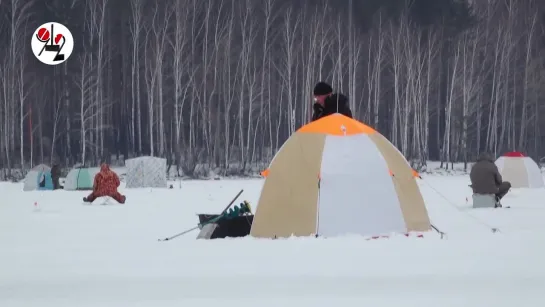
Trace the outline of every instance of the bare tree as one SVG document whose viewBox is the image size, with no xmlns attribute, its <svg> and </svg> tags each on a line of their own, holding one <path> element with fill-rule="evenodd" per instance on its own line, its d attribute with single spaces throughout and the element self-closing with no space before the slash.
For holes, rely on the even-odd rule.
<svg viewBox="0 0 545 307">
<path fill-rule="evenodd" d="M 353 0 L 349 0 L 349 8 L 348 12 L 349 16 L 348 29 L 348 95 L 350 99 L 350 104 L 351 108 L 354 112 L 352 113 L 358 114 L 357 110 L 358 111 L 361 100 L 362 99 L 358 100 L 357 94 L 358 84 L 357 85 L 359 67 L 362 55 L 362 45 L 358 37 L 358 33 L 355 29 L 357 28 L 354 22 L 353 17 Z"/>
<path fill-rule="evenodd" d="M 430 122 L 430 111 L 429 109 L 431 96 L 432 86 L 433 62 L 438 52 L 437 35 L 436 37 L 435 32 L 428 32 L 426 55 L 426 77 L 424 94 L 423 119 L 422 125 L 421 136 L 422 143 L 420 149 L 420 162 L 421 166 L 425 165 L 428 158 L 429 152 L 429 148 L 428 144 L 429 142 L 430 128 L 429 130 Z"/>
<path fill-rule="evenodd" d="M 61 99 L 57 99 L 57 100 L 53 102 L 53 122 L 51 138 L 51 143 L 49 155 L 50 158 L 49 163 L 52 164 L 54 163 L 55 153 L 56 146 L 55 148 L 56 141 L 58 137 L 58 125 L 61 119 L 61 112 L 63 103 L 62 103 Z M 82 162 L 85 161 L 85 155 L 84 157 L 85 150 L 82 150 Z M 40 129 L 42 129 L 41 124 L 40 125 Z M 84 139 L 80 141 L 84 142 Z M 43 143 L 42 146 L 43 148 Z M 43 152 L 42 155 L 43 156 Z M 43 157 L 42 158 L 43 161 Z"/>
<path fill-rule="evenodd" d="M 235 88 L 239 81 L 238 68 L 238 62 L 235 71 L 232 67 L 233 59 L 233 55 L 231 49 L 233 42 L 235 27 L 235 22 L 236 18 L 235 13 L 235 4 L 233 1 L 230 8 L 229 17 L 227 24 L 227 34 L 224 53 L 223 80 L 229 80 L 222 89 L 224 98 L 223 101 L 223 130 L 224 136 L 223 140 L 224 152 L 223 159 L 224 169 L 224 173 L 230 169 L 231 163 L 230 164 L 232 146 L 231 119 L 232 118 L 231 113 L 232 107 L 234 103 L 236 92 Z"/>
<path fill-rule="evenodd" d="M 368 94 L 368 102 L 367 106 L 368 110 L 368 122 L 372 124 L 377 129 L 379 125 L 379 116 L 381 96 L 381 89 L 382 67 L 384 60 L 383 53 L 384 55 L 385 38 L 384 40 L 385 32 L 383 32 L 382 13 L 383 12 L 379 11 L 377 20 L 378 22 L 376 33 L 376 40 L 373 41 L 374 33 L 370 34 L 368 44 L 370 47 L 368 57 L 367 68 L 368 72 L 367 76 Z M 371 119 L 371 113 L 372 115 L 372 122 Z"/>
<path fill-rule="evenodd" d="M 18 84 L 18 97 L 20 109 L 19 111 L 20 113 L 20 158 L 22 167 L 24 170 L 24 160 L 25 162 L 24 153 L 25 142 L 24 133 L 24 122 L 27 116 L 30 124 L 32 119 L 31 108 L 30 104 L 25 111 L 25 106 L 29 92 L 27 85 L 27 80 L 25 80 L 25 62 L 22 56 L 19 60 L 18 75 L 17 86 Z M 30 147 L 29 151 L 30 155 L 29 164 L 29 168 L 32 168 L 33 164 L 33 130 L 32 125 L 29 125 L 28 138 Z"/>
<path fill-rule="evenodd" d="M 461 36 L 460 46 L 462 50 L 461 76 L 460 76 L 462 98 L 462 109 L 461 113 L 462 123 L 461 150 L 463 157 L 464 169 L 467 169 L 468 157 L 468 131 L 470 118 L 475 115 L 479 107 L 477 94 L 482 87 L 482 69 L 477 68 L 479 46 L 478 44 L 481 37 L 480 29 L 478 27 L 474 33 L 466 32 Z"/>
<path fill-rule="evenodd" d="M 9 65 L 9 61 L 7 57 L 3 59 L 3 62 L 0 68 L 2 73 L 1 76 L 0 81 L 2 85 L 3 114 L 3 121 L 2 119 L 3 127 L 3 148 L 5 156 L 6 166 L 6 176 L 10 176 L 12 167 L 11 160 L 11 156 L 10 137 L 10 133 L 12 133 L 10 125 L 10 110 L 12 107 L 9 96 L 10 78 Z"/>
<path fill-rule="evenodd" d="M 144 54 L 145 70 L 145 80 L 147 96 L 147 109 L 148 117 L 147 117 L 149 145 L 150 155 L 153 156 L 155 152 L 155 137 L 154 139 L 155 132 L 154 128 L 155 124 L 155 101 L 156 97 L 155 95 L 157 83 L 157 75 L 155 65 L 155 58 L 153 54 L 154 39 L 151 33 L 151 30 L 147 30 L 145 36 L 146 46 Z M 154 14 L 154 19 L 156 18 Z"/>
<path fill-rule="evenodd" d="M 453 113 L 452 115 L 454 101 L 456 100 L 455 96 L 455 91 L 459 66 L 460 55 L 461 51 L 460 43 L 458 40 L 452 61 L 453 63 L 452 70 L 449 75 L 449 84 L 447 100 L 447 105 L 445 109 L 445 130 L 443 138 L 442 153 L 442 161 L 448 162 L 452 162 L 451 157 L 451 152 L 452 120 Z"/>
<path fill-rule="evenodd" d="M 297 48 L 298 46 L 296 33 L 301 21 L 298 14 L 293 12 L 293 9 L 288 8 L 284 16 L 284 27 L 282 31 L 283 45 L 283 53 L 282 66 L 277 68 L 283 81 L 283 86 L 286 90 L 287 111 L 288 135 L 291 135 L 295 130 L 295 113 L 297 108 L 296 106 L 294 92 L 294 74 Z"/>
<path fill-rule="evenodd" d="M 34 4 L 34 1 L 11 0 L 10 24 L 9 59 L 8 73 L 9 77 L 6 85 L 9 85 L 7 98 L 13 103 L 19 101 L 19 112 L 20 162 L 21 168 L 25 170 L 24 155 L 24 121 L 26 117 L 25 102 L 27 94 L 25 89 L 25 85 L 24 75 L 26 63 L 22 49 L 26 47 L 20 39 L 21 36 L 26 36 L 27 30 L 26 24 L 31 16 L 30 10 Z M 11 127 L 10 141 L 13 145 L 15 134 L 15 129 L 14 125 L 15 121 L 15 105 L 11 110 L 12 119 L 10 119 Z"/>
<path fill-rule="evenodd" d="M 183 151 L 184 151 L 182 168 L 185 174 L 189 175 L 193 175 L 197 165 L 200 151 L 197 145 L 197 132 L 199 129 L 199 120 L 197 116 L 198 109 L 197 100 L 199 97 L 199 90 L 197 82 L 196 74 L 201 68 L 198 61 L 192 61 L 198 57 L 198 39 L 203 31 L 204 25 L 201 18 L 202 8 L 202 1 L 192 0 L 189 5 L 191 9 L 190 20 L 188 30 L 188 35 L 190 38 L 188 54 L 191 61 L 188 69 L 191 73 L 191 78 L 188 80 L 189 84 L 189 95 L 192 100 L 189 107 L 188 122 L 188 129 L 186 129 L 187 134 L 183 134 Z"/>
<path fill-rule="evenodd" d="M 256 71 L 251 66 L 256 63 L 252 61 L 253 49 L 257 35 L 255 30 L 256 26 L 254 17 L 255 10 L 251 0 L 246 0 L 241 6 L 241 19 L 240 23 L 241 35 L 241 51 L 240 55 L 241 73 L 241 78 L 239 94 L 240 95 L 238 113 L 238 135 L 241 167 L 241 171 L 244 171 L 248 160 L 248 153 L 250 142 L 250 136 L 253 129 L 252 115 L 253 111 L 253 103 L 255 99 L 255 93 Z M 245 117 L 244 110 L 246 107 L 248 111 Z"/>
<path fill-rule="evenodd" d="M 81 162 L 85 164 L 88 141 L 88 132 L 92 132 L 97 127 L 92 127 L 91 124 L 102 112 L 101 106 L 100 106 L 98 101 L 94 98 L 97 76 L 95 75 L 93 70 L 88 70 L 88 64 L 91 60 L 91 55 L 83 53 L 80 57 L 81 71 L 78 80 L 76 80 L 76 84 L 80 92 L 80 106 L 79 110 L 80 128 L 81 160 Z M 56 125 L 54 125 L 53 136 L 54 141 L 56 134 Z M 92 144 L 93 146 L 97 146 L 97 144 Z M 58 118 L 55 115 L 55 120 Z"/>
<path fill-rule="evenodd" d="M 105 101 L 104 92 L 107 85 L 104 81 L 104 76 L 106 63 L 107 59 L 105 39 L 107 28 L 107 12 L 108 0 L 99 0 L 95 1 L 87 1 L 86 12 L 86 26 L 89 32 L 89 42 L 90 50 L 94 50 L 93 59 L 84 61 L 89 65 L 88 71 L 95 67 L 94 71 L 96 76 L 95 81 L 97 85 L 93 87 L 94 93 L 94 100 L 93 105 L 101 111 L 93 118 L 93 129 L 91 129 L 90 143 L 93 144 L 93 156 L 96 161 L 102 158 L 104 153 L 104 130 L 106 126 L 105 117 L 105 112 L 107 105 Z"/>
<path fill-rule="evenodd" d="M 98 7 L 98 18 L 96 26 L 97 28 L 98 43 L 97 50 L 97 62 L 95 96 L 100 112 L 97 121 L 97 127 L 99 134 L 97 137 L 99 138 L 98 146 L 95 146 L 95 159 L 97 159 L 104 156 L 104 129 L 106 125 L 105 120 L 104 111 L 106 107 L 104 100 L 104 90 L 105 86 L 103 82 L 103 69 L 105 65 L 105 45 L 106 21 L 106 12 L 108 0 L 99 0 L 95 2 Z"/>
<path fill-rule="evenodd" d="M 174 93 L 174 107 L 175 135 L 174 146 L 176 149 L 176 161 L 177 167 L 180 167 L 182 162 L 182 152 L 181 148 L 182 126 L 184 119 L 183 115 L 184 107 L 187 97 L 190 82 L 183 83 L 183 79 L 193 74 L 188 74 L 187 70 L 189 66 L 189 60 L 186 55 L 187 54 L 188 40 L 185 31 L 188 27 L 189 17 L 189 6 L 187 1 L 179 0 L 175 2 L 174 17 L 175 22 L 173 39 L 169 40 L 173 53 L 173 71 Z"/>
<path fill-rule="evenodd" d="M 165 130 L 163 113 L 164 107 L 164 89 L 163 72 L 164 58 L 167 45 L 167 34 L 168 26 L 171 15 L 170 9 L 166 7 L 160 10 L 159 2 L 156 2 L 154 8 L 151 29 L 153 36 L 152 50 L 154 62 L 153 65 L 154 68 L 152 73 L 154 76 L 152 77 L 153 83 L 150 88 L 149 94 L 150 96 L 155 95 L 158 103 L 158 116 L 156 120 L 153 116 L 155 107 L 153 104 L 155 99 L 148 99 L 148 110 L 150 113 L 150 151 L 152 156 L 154 155 L 153 134 L 153 123 L 157 121 L 158 129 L 158 137 L 159 145 L 158 152 L 159 156 L 164 156 L 165 150 Z M 156 93 L 153 92 L 156 84 Z"/>
<path fill-rule="evenodd" d="M 404 52 L 402 43 L 403 33 L 403 26 L 395 26 L 391 21 L 389 29 L 389 40 L 391 53 L 393 76 L 393 109 L 391 123 L 391 142 L 398 147 L 399 141 L 398 142 L 399 132 L 399 122 L 400 106 L 402 98 L 401 96 L 403 92 L 401 85 L 402 76 L 403 52 Z M 406 16 L 404 14 L 400 22 L 406 21 Z"/>
<path fill-rule="evenodd" d="M 138 154 L 142 152 L 142 124 L 140 80 L 140 50 L 142 37 L 143 21 L 142 13 L 143 7 L 143 0 L 131 0 L 131 10 L 130 29 L 132 46 L 131 77 L 131 128 L 130 130 L 133 149 L 134 151 L 137 147 Z M 177 1 L 176 8 L 180 6 L 180 1 Z"/>
<path fill-rule="evenodd" d="M 203 125 L 202 136 L 204 148 L 207 157 L 211 156 L 212 151 L 211 147 L 212 137 L 212 124 L 211 117 L 212 107 L 210 95 L 214 90 L 214 82 L 209 83 L 209 77 L 212 70 L 211 65 L 215 62 L 213 62 L 215 50 L 213 35 L 211 34 L 214 24 L 212 15 L 214 7 L 213 2 L 215 1 L 208 0 L 205 4 L 204 10 L 203 29 L 204 41 L 201 59 L 202 65 L 200 87 L 200 91 L 196 98 L 197 98 L 200 113 Z M 219 6 L 223 6 L 223 1 L 221 1 Z"/>
<path fill-rule="evenodd" d="M 537 10 L 530 19 L 531 20 L 528 31 L 525 44 L 526 45 L 525 56 L 524 74 L 523 87 L 522 108 L 522 112 L 520 120 L 521 125 L 518 146 L 518 148 L 524 148 L 525 142 L 527 139 L 527 135 L 526 135 L 528 123 L 527 118 L 528 101 L 529 99 L 528 95 L 529 89 L 529 77 L 531 58 L 532 46 L 534 34 L 536 30 L 536 25 L 538 14 Z"/>
<path fill-rule="evenodd" d="M 269 139 L 269 151 L 268 153 L 270 159 L 273 155 L 273 150 L 272 146 L 273 142 L 272 132 L 271 109 L 271 86 L 270 79 L 267 79 L 267 76 L 270 76 L 271 51 L 271 37 L 275 33 L 271 33 L 272 29 L 272 25 L 275 21 L 277 16 L 274 12 L 274 8 L 275 0 L 264 0 L 263 13 L 264 13 L 263 36 L 263 47 L 262 45 L 263 54 L 261 64 L 261 79 L 260 86 L 261 90 L 260 97 L 260 112 L 261 110 L 260 118 L 263 118 L 264 109 L 267 108 L 267 120 L 268 124 L 267 127 Z"/>
</svg>

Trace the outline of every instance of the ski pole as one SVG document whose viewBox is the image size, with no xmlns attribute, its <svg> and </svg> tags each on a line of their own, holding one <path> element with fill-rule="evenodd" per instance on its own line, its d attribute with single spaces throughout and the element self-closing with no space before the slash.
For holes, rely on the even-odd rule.
<svg viewBox="0 0 545 307">
<path fill-rule="evenodd" d="M 200 223 L 196 226 L 192 228 L 167 238 L 163 239 L 158 239 L 158 241 L 168 241 L 197 229 L 207 224 L 215 222 L 219 220 L 229 208 L 243 192 L 242 188 L 240 191 L 225 208 L 220 214 L 219 216 L 211 219 L 203 223 Z"/>
</svg>

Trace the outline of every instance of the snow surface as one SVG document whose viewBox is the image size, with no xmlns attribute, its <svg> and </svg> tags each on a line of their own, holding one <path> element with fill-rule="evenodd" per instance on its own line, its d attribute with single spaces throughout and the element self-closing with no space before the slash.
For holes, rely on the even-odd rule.
<svg viewBox="0 0 545 307">
<path fill-rule="evenodd" d="M 448 235 L 442 241 L 437 233 L 427 233 L 424 238 L 398 236 L 387 239 L 370 240 L 361 237 L 323 238 L 299 238 L 272 240 L 247 238 L 219 240 L 195 240 L 197 230 L 168 242 L 157 241 L 197 225 L 197 213 L 219 213 L 241 188 L 245 190 L 238 203 L 245 199 L 257 203 L 263 180 L 172 181 L 174 189 L 119 189 L 128 196 L 126 205 L 83 205 L 81 199 L 87 193 L 75 191 L 22 192 L 22 183 L 0 183 L 0 307 L 29 306 L 132 306 L 275 306 L 407 306 L 480 306 L 545 306 L 545 189 L 512 191 L 502 202 L 511 209 L 472 209 L 468 175 L 423 175 L 420 184 L 433 224 Z"/>
</svg>

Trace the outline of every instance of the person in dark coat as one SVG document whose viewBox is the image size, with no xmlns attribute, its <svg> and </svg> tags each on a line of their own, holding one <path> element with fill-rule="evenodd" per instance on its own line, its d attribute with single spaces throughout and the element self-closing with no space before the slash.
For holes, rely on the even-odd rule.
<svg viewBox="0 0 545 307">
<path fill-rule="evenodd" d="M 342 94 L 338 93 L 333 93 L 332 87 L 328 84 L 324 82 L 318 82 L 314 88 L 313 93 L 314 96 L 313 113 L 311 121 L 314 121 L 326 116 L 337 113 L 339 113 L 351 118 L 352 118 L 352 113 L 349 106 L 348 97 Z"/>
<path fill-rule="evenodd" d="M 53 185 L 53 189 L 55 190 L 63 188 L 60 185 L 59 180 L 61 176 L 61 170 L 58 164 L 54 164 L 51 169 L 51 174 Z"/>
<path fill-rule="evenodd" d="M 94 177 L 93 191 L 90 195 L 82 199 L 85 202 L 93 202 L 96 198 L 100 197 L 107 196 L 111 197 L 121 204 L 124 204 L 126 200 L 126 196 L 120 194 L 117 190 L 120 184 L 119 176 L 109 168 L 108 164 L 101 164 L 101 169 L 99 173 Z"/>
<path fill-rule="evenodd" d="M 508 192 L 511 187 L 510 182 L 504 181 L 491 155 L 487 153 L 482 153 L 475 164 L 473 166 L 470 172 L 471 187 L 474 194 L 494 194 L 496 198 L 496 207 L 501 207 L 500 201 Z"/>
</svg>

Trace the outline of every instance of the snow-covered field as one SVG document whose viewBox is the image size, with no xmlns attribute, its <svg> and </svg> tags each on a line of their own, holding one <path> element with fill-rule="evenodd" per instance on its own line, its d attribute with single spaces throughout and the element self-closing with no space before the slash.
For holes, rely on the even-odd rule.
<svg viewBox="0 0 545 307">
<path fill-rule="evenodd" d="M 247 199 L 256 206 L 263 180 L 174 181 L 172 189 L 121 190 L 127 197 L 127 205 L 82 205 L 83 192 L 22 192 L 22 184 L 0 183 L 0 307 L 29 306 L 101 306 L 216 306 L 328 306 L 435 306 L 480 306 L 545 306 L 545 190 L 515 190 L 502 201 L 509 209 L 472 209 L 468 175 L 425 175 L 419 181 L 433 224 L 448 235 L 442 241 L 436 233 L 425 234 L 425 238 L 397 237 L 376 240 L 354 237 L 324 239 L 298 238 L 271 241 L 248 238 L 220 240 L 195 240 L 196 231 L 166 243 L 157 240 L 196 226 L 196 213 L 219 213 L 241 188 L 244 192 L 239 200 Z"/>
</svg>

